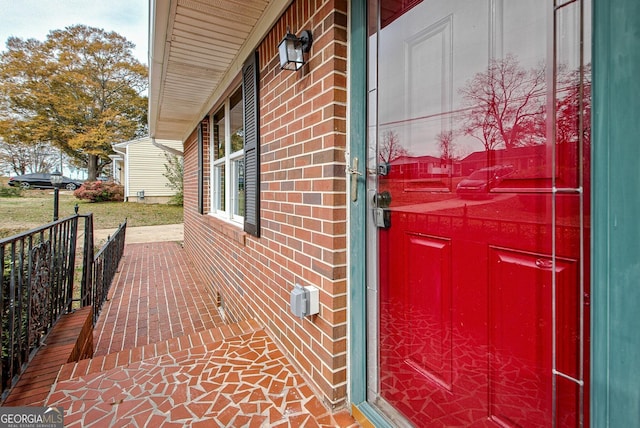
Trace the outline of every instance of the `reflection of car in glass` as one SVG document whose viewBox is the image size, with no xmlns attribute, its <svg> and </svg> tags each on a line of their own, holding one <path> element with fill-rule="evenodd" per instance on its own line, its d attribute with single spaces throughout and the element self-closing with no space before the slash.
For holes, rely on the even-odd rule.
<svg viewBox="0 0 640 428">
<path fill-rule="evenodd" d="M 36 188 L 42 189 L 47 188 L 53 188 L 51 181 L 51 174 L 47 173 L 33 173 L 11 177 L 8 182 L 8 185 L 16 187 L 21 186 L 23 189 Z M 60 188 L 70 190 L 74 190 L 78 188 L 83 184 L 82 181 L 75 180 L 62 176 L 63 179 Z"/>
<path fill-rule="evenodd" d="M 487 193 L 504 179 L 514 172 L 513 166 L 509 165 L 499 165 L 491 167 L 483 168 L 475 171 L 467 177 L 461 180 L 456 187 L 456 192 L 462 196 L 481 196 Z"/>
</svg>

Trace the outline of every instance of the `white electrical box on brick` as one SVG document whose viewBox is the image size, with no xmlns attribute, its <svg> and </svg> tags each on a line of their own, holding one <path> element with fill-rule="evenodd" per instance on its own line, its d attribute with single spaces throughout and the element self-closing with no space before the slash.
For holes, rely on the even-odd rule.
<svg viewBox="0 0 640 428">
<path fill-rule="evenodd" d="M 319 313 L 319 289 L 316 287 L 311 285 L 307 286 L 303 286 L 299 284 L 295 284 L 294 288 L 291 293 L 290 300 L 290 304 L 291 312 L 296 316 L 301 317 L 301 318 Z"/>
</svg>

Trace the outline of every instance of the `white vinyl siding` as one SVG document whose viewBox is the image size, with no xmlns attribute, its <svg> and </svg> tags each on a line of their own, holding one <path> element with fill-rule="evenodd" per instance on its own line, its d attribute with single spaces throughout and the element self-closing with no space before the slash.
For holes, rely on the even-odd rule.
<svg viewBox="0 0 640 428">
<path fill-rule="evenodd" d="M 126 151 L 125 170 L 125 191 L 125 196 L 134 199 L 138 197 L 138 192 L 143 191 L 145 198 L 154 197 L 170 197 L 176 193 L 172 188 L 168 187 L 168 181 L 164 175 L 166 172 L 165 166 L 167 159 L 165 155 L 165 151 L 153 145 L 149 137 L 132 141 L 120 150 Z M 169 140 L 157 140 L 158 143 L 177 150 L 182 151 L 183 147 L 181 141 Z"/>
</svg>

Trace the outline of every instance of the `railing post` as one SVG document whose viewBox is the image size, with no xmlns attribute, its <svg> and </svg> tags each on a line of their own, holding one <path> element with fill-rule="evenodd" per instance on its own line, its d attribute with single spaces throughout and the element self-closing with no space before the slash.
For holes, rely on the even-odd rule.
<svg viewBox="0 0 640 428">
<path fill-rule="evenodd" d="M 78 219 L 77 215 L 70 224 L 70 244 L 68 260 L 69 261 L 68 272 L 68 304 L 67 311 L 70 312 L 73 310 L 73 293 L 75 278 L 75 266 L 77 243 Z M 80 295 L 80 300 L 82 297 Z"/>
<path fill-rule="evenodd" d="M 85 306 L 93 304 L 93 274 L 94 252 L 93 225 L 93 217 L 92 213 L 85 216 L 85 225 L 83 259 L 83 266 L 81 292 L 82 306 Z"/>
</svg>

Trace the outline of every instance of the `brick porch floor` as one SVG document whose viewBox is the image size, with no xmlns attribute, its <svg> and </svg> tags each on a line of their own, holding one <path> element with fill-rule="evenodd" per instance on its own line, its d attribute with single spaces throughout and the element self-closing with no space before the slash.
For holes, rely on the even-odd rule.
<svg viewBox="0 0 640 428">
<path fill-rule="evenodd" d="M 191 269 L 180 244 L 172 242 L 127 245 L 120 268 L 94 331 L 95 358 L 63 366 L 46 401 L 47 405 L 64 407 L 66 427 L 166 426 L 221 427 L 228 426 L 269 427 L 330 426 L 337 427 L 358 426 L 345 409 L 334 414 L 324 407 L 305 381 L 285 357 L 260 324 L 252 319 L 228 326 L 223 323 L 205 286 Z"/>
<path fill-rule="evenodd" d="M 157 243 L 128 244 L 108 297 L 94 330 L 94 355 L 99 356 L 166 340 L 183 335 L 225 325 L 204 285 L 191 270 L 182 247 L 174 242 L 155 242 Z"/>
</svg>

